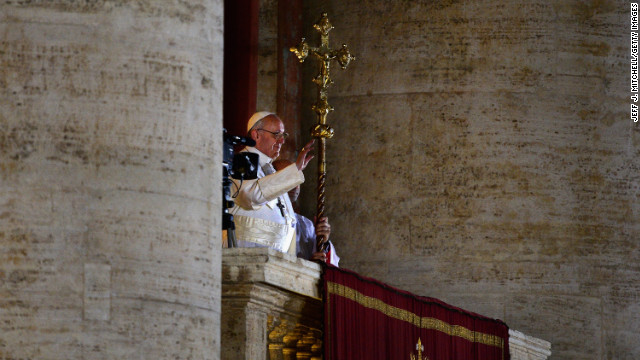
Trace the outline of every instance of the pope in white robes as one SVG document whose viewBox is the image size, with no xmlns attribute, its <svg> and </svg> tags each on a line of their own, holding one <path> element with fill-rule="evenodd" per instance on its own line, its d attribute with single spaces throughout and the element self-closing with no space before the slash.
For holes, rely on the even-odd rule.
<svg viewBox="0 0 640 360">
<path fill-rule="evenodd" d="M 287 135 L 284 131 L 284 124 L 273 112 L 258 112 L 251 117 L 247 126 L 249 137 L 256 141 L 255 147 L 248 147 L 243 150 L 258 154 L 259 158 L 258 179 L 241 181 L 233 178 L 231 193 L 237 196 L 234 199 L 235 206 L 229 211 L 234 217 L 236 230 L 235 235 L 238 247 L 270 247 L 279 251 L 295 254 L 296 243 L 294 237 L 296 222 L 296 216 L 288 196 L 287 192 L 304 182 L 303 171 L 313 156 L 309 153 L 312 149 L 313 141 L 305 145 L 300 152 L 296 162 L 279 171 L 275 171 L 271 164 L 274 159 L 278 157 Z"/>
</svg>

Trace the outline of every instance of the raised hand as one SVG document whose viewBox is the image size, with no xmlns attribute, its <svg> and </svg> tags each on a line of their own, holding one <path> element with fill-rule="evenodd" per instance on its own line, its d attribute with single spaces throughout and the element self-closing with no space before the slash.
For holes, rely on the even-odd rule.
<svg viewBox="0 0 640 360">
<path fill-rule="evenodd" d="M 313 145 L 315 141 L 315 139 L 313 139 L 302 148 L 297 158 L 296 163 L 298 170 L 304 170 L 309 162 L 314 156 L 310 153 L 313 149 Z"/>
</svg>

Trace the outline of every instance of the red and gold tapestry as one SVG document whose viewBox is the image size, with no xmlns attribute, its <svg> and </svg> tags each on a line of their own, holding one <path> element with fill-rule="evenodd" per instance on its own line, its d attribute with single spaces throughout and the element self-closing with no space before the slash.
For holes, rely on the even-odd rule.
<svg viewBox="0 0 640 360">
<path fill-rule="evenodd" d="M 418 296 L 392 287 L 370 278 L 363 277 L 353 272 L 327 265 L 324 273 L 325 329 L 324 334 L 325 360 L 509 360 L 508 337 L 508 327 L 504 322 L 479 315 L 454 307 L 436 299 Z"/>
</svg>

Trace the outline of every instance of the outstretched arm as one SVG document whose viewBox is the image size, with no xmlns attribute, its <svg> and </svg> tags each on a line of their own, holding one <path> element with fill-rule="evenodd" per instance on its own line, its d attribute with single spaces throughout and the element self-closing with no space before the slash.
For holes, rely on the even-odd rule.
<svg viewBox="0 0 640 360">
<path fill-rule="evenodd" d="M 284 169 L 258 179 L 252 180 L 246 180 L 241 183 L 240 180 L 232 179 L 233 183 L 235 184 L 232 188 L 232 193 L 239 189 L 238 194 L 234 201 L 241 208 L 248 210 L 256 210 L 261 206 L 270 201 L 286 193 L 293 188 L 304 182 L 304 174 L 293 164 Z"/>
</svg>

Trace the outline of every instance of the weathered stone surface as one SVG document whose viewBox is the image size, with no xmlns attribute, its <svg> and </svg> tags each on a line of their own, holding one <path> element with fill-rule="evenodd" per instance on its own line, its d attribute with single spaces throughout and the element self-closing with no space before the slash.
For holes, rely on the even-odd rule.
<svg viewBox="0 0 640 360">
<path fill-rule="evenodd" d="M 347 43 L 357 59 L 345 72 L 334 66 L 329 101 L 336 110 L 328 117 L 336 135 L 328 141 L 327 212 L 332 225 L 332 238 L 342 258 L 341 265 L 419 294 L 438 297 L 463 308 L 504 319 L 512 327 L 554 343 L 554 359 L 634 359 L 640 357 L 640 316 L 637 310 L 640 246 L 639 200 L 640 130 L 629 118 L 629 14 L 628 1 L 494 1 L 369 1 L 363 2 L 305 1 L 305 37 L 316 42 L 316 32 L 310 27 L 324 10 L 336 28 L 331 32 L 331 46 Z M 308 109 L 315 98 L 315 86 L 310 80 L 317 72 L 317 65 L 305 63 L 305 129 L 316 120 Z M 315 213 L 314 179 L 310 176 L 303 187 L 304 210 L 307 215 Z"/>
<path fill-rule="evenodd" d="M 221 358 L 230 360 L 243 359 L 252 360 L 281 358 L 283 351 L 293 352 L 293 359 L 297 349 L 300 353 L 309 351 L 309 347 L 297 348 L 296 343 L 304 335 L 299 331 L 295 336 L 292 330 L 302 327 L 304 333 L 311 332 L 316 333 L 316 338 L 321 339 L 318 333 L 322 326 L 322 304 L 319 286 L 321 269 L 317 264 L 266 248 L 234 248 L 223 250 L 222 265 L 222 319 L 221 329 L 222 347 Z M 282 324 L 281 335 L 273 329 Z M 290 340 L 285 334 L 295 337 Z"/>
<path fill-rule="evenodd" d="M 0 358 L 29 359 L 219 358 L 220 285 L 220 187 L 222 56 L 222 1 L 175 1 L 134 3 L 118 1 L 4 1 L 0 8 L 0 249 Z"/>
<path fill-rule="evenodd" d="M 256 107 L 257 111 L 277 111 L 278 77 L 278 0 L 260 0 L 259 11 L 258 50 L 257 98 L 256 101 Z"/>
<path fill-rule="evenodd" d="M 551 354 L 550 347 L 551 349 L 551 344 L 546 341 L 528 336 L 518 331 L 510 329 L 509 332 L 509 343 L 510 355 L 512 359 L 527 360 L 543 360 L 548 358 Z"/>
<path fill-rule="evenodd" d="M 321 295 L 318 283 L 321 268 L 319 264 L 303 260 L 292 255 L 265 248 L 232 248 L 223 250 L 222 269 L 222 278 L 223 284 L 232 284 L 245 282 L 252 283 L 266 283 L 312 298 L 320 299 Z M 227 291 L 233 291 L 232 286 Z"/>
</svg>

